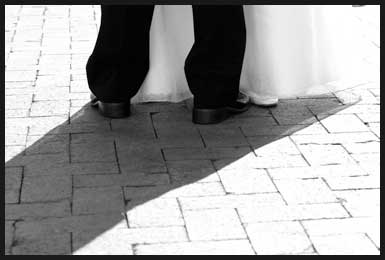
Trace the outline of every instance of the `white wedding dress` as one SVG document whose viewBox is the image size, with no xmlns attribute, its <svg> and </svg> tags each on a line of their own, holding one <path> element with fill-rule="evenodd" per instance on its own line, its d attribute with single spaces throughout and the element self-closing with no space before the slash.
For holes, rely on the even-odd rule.
<svg viewBox="0 0 385 260">
<path fill-rule="evenodd" d="M 250 5 L 244 7 L 247 35 L 247 43 L 240 86 L 241 90 L 255 100 L 260 100 L 272 98 L 292 98 L 300 96 L 328 93 L 339 84 L 334 85 L 329 83 L 342 80 L 348 81 L 363 80 L 360 51 L 362 47 L 358 35 L 359 31 L 353 13 L 353 7 L 346 5 Z M 194 41 L 193 30 L 192 10 L 190 5 L 156 5 L 151 30 L 150 57 L 150 70 L 138 94 L 134 97 L 133 102 L 167 101 L 176 102 L 192 97 L 186 81 L 183 68 L 185 59 Z"/>
</svg>

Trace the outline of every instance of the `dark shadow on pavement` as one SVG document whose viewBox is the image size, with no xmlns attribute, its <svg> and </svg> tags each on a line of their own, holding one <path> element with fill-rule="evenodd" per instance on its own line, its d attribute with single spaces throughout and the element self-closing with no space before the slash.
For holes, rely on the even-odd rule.
<svg viewBox="0 0 385 260">
<path fill-rule="evenodd" d="M 128 238 L 140 243 L 141 239 L 146 243 L 149 235 L 135 238 L 130 229 L 157 227 L 161 228 L 176 225 L 184 225 L 180 207 L 180 198 L 195 196 L 218 196 L 232 193 L 223 188 L 219 179 L 228 177 L 218 174 L 226 170 L 232 175 L 244 169 L 263 169 L 267 167 L 307 167 L 309 162 L 296 150 L 295 145 L 288 136 L 299 133 L 306 134 L 327 132 L 315 115 L 322 117 L 333 114 L 348 107 L 332 96 L 305 99 L 283 100 L 278 107 L 269 109 L 254 107 L 242 116 L 234 117 L 216 126 L 198 126 L 191 123 L 191 100 L 175 104 L 166 103 L 134 104 L 132 116 L 126 119 L 111 120 L 102 117 L 88 105 L 82 107 L 67 121 L 45 133 L 39 125 L 30 127 L 26 149 L 6 162 L 6 198 L 5 219 L 13 237 L 8 237 L 11 254 L 67 254 L 76 253 L 108 230 L 126 229 Z M 277 148 L 283 148 L 282 153 L 264 154 L 262 148 L 277 141 Z M 267 193 L 275 191 L 260 190 Z"/>
</svg>

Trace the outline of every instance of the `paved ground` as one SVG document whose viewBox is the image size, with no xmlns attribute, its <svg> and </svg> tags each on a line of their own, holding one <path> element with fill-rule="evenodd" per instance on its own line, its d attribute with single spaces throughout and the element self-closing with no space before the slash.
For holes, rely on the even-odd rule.
<svg viewBox="0 0 385 260">
<path fill-rule="evenodd" d="M 5 98 L 5 248 L 7 254 L 379 254 L 380 240 L 379 226 L 380 189 L 380 83 L 375 77 L 362 84 L 337 93 L 284 101 L 275 109 L 262 109 L 255 107 L 241 118 L 231 119 L 218 126 L 196 126 L 191 123 L 190 101 L 174 104 L 158 104 L 136 105 L 132 117 L 121 120 L 104 119 L 87 105 L 89 96 L 83 67 L 96 37 L 99 6 L 6 6 L 5 53 L 6 57 Z M 375 76 L 379 74 L 379 7 L 367 7 L 357 11 L 368 45 L 367 63 Z"/>
</svg>

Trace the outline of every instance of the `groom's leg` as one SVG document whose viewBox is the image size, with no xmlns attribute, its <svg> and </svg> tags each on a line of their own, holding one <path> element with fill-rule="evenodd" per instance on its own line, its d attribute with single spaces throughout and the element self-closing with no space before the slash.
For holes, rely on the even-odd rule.
<svg viewBox="0 0 385 260">
<path fill-rule="evenodd" d="M 185 67 L 186 77 L 190 88 L 194 96 L 194 106 L 200 108 L 216 108 L 225 106 L 230 103 L 236 101 L 239 90 L 239 85 L 246 43 L 246 32 L 245 23 L 242 5 L 228 6 L 199 6 L 193 6 L 195 42 L 186 60 Z"/>
<path fill-rule="evenodd" d="M 150 5 L 139 6 L 129 5 L 123 6 L 101 6 L 101 24 L 97 40 L 92 54 L 89 59 L 86 67 L 89 86 L 93 94 L 102 102 L 111 103 L 129 102 L 131 97 L 135 95 L 139 89 L 148 71 L 149 65 L 149 34 L 154 7 Z"/>
</svg>

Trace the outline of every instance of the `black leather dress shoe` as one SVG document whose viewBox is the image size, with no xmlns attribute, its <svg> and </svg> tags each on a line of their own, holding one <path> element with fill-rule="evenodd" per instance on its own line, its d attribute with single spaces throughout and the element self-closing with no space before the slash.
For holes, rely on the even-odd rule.
<svg viewBox="0 0 385 260">
<path fill-rule="evenodd" d="M 198 108 L 194 107 L 193 112 L 193 123 L 198 124 L 216 124 L 221 122 L 225 120 L 233 114 L 236 114 L 245 112 L 250 108 L 250 104 L 248 103 L 244 103 L 237 101 L 236 101 L 224 107 L 216 108 L 212 109 Z"/>
<path fill-rule="evenodd" d="M 97 99 L 96 95 L 91 94 L 91 106 L 97 108 L 102 115 L 106 117 L 113 118 L 122 118 L 130 116 L 130 102 L 110 103 L 103 102 Z"/>
</svg>

